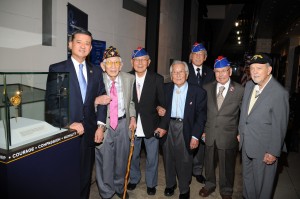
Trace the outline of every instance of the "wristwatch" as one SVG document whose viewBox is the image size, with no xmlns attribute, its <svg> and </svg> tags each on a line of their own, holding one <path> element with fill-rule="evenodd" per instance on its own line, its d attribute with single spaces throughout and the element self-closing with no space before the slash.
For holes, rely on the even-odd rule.
<svg viewBox="0 0 300 199">
<path fill-rule="evenodd" d="M 106 126 L 102 124 L 98 124 L 98 128 L 102 128 L 103 130 L 103 132 L 105 132 L 107 128 L 106 127 Z"/>
</svg>

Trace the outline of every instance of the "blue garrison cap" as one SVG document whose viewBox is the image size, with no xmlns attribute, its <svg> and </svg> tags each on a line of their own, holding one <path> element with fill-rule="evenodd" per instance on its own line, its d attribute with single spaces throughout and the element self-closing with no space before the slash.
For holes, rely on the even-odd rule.
<svg viewBox="0 0 300 199">
<path fill-rule="evenodd" d="M 221 56 L 217 56 L 219 57 L 215 60 L 214 67 L 215 68 L 222 68 L 228 66 L 230 66 L 230 64 L 226 57 Z"/>
<path fill-rule="evenodd" d="M 132 52 L 132 59 L 134 59 L 134 58 L 143 56 L 148 55 L 148 54 L 144 48 L 140 47 L 137 48 L 137 49 Z"/>
<path fill-rule="evenodd" d="M 194 43 L 194 44 L 191 51 L 194 53 L 204 50 L 206 51 L 206 50 L 203 44 L 199 43 L 195 42 L 197 43 Z"/>
</svg>

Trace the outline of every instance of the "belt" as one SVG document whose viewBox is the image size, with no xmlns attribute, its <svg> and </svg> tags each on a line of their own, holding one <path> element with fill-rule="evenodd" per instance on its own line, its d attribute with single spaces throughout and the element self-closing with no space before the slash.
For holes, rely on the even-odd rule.
<svg viewBox="0 0 300 199">
<path fill-rule="evenodd" d="M 169 119 L 182 122 L 184 120 L 182 118 L 178 118 L 172 117 Z"/>
<path fill-rule="evenodd" d="M 126 114 L 122 115 L 124 116 L 118 117 L 118 121 L 119 120 L 126 118 Z"/>
</svg>

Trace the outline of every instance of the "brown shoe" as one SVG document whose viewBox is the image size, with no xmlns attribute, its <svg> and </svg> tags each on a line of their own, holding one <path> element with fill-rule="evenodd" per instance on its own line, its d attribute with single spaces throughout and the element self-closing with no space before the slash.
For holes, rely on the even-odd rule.
<svg viewBox="0 0 300 199">
<path fill-rule="evenodd" d="M 222 199 L 232 199 L 232 196 L 230 195 L 221 195 L 222 197 Z"/>
<path fill-rule="evenodd" d="M 213 190 L 209 190 L 204 187 L 201 187 L 203 188 L 199 191 L 199 195 L 203 197 L 208 197 L 213 191 L 214 193 L 214 188 Z"/>
</svg>

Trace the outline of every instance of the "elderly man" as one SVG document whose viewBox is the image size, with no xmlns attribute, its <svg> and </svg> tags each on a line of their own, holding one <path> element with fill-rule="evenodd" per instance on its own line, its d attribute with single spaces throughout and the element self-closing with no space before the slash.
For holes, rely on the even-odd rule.
<svg viewBox="0 0 300 199">
<path fill-rule="evenodd" d="M 180 199 L 186 199 L 190 198 L 190 190 L 189 186 L 192 176 L 192 169 L 193 151 L 198 147 L 202 132 L 203 132 L 206 119 L 206 107 L 207 99 L 205 90 L 198 86 L 187 83 L 187 80 L 189 72 L 187 64 L 181 61 L 174 61 L 170 68 L 170 73 L 173 82 L 165 86 L 166 105 L 167 105 L 166 119 L 169 125 L 167 136 L 164 136 L 163 141 L 163 154 L 165 170 L 166 183 L 166 187 L 164 192 L 165 196 L 172 196 L 177 185 L 176 180 L 176 174 L 178 179 L 180 195 L 179 196 Z"/>
<path fill-rule="evenodd" d="M 204 187 L 199 192 L 200 196 L 207 197 L 216 189 L 216 177 L 215 170 L 218 159 L 219 165 L 219 179 L 220 192 L 222 199 L 231 199 L 233 191 L 237 147 L 238 145 L 238 141 L 236 137 L 238 132 L 238 123 L 240 107 L 242 100 L 244 89 L 241 85 L 231 80 L 230 77 L 232 74 L 232 69 L 229 62 L 225 57 L 220 56 L 215 60 L 214 69 L 216 81 L 205 85 L 203 87 L 207 92 L 207 97 L 208 101 L 207 106 L 207 121 L 205 127 L 206 157 L 205 155 L 205 170 L 206 182 Z"/>
<path fill-rule="evenodd" d="M 250 61 L 250 72 L 252 80 L 246 84 L 241 110 L 239 126 L 240 149 L 242 149 L 243 177 L 243 196 L 247 199 L 267 199 L 272 198 L 272 190 L 278 162 L 282 149 L 287 128 L 289 111 L 289 97 L 288 93 L 275 79 L 271 74 L 272 68 L 270 58 L 265 54 L 261 53 L 253 56 Z"/>
<path fill-rule="evenodd" d="M 137 127 L 135 135 L 136 137 L 134 141 L 134 150 L 131 163 L 130 174 L 130 182 L 128 185 L 128 190 L 134 190 L 141 179 L 140 162 L 141 143 L 144 141 L 146 152 L 146 166 L 145 177 L 147 188 L 147 195 L 156 195 L 156 190 L 158 174 L 158 156 L 159 142 L 158 138 L 162 137 L 166 132 L 166 128 L 167 124 L 164 122 L 163 117 L 159 117 L 158 113 L 156 110 L 157 106 L 165 107 L 165 101 L 163 87 L 163 77 L 153 72 L 147 70 L 151 60 L 148 54 L 144 48 L 140 47 L 133 51 L 131 63 L 134 69 L 135 70 L 131 72 L 135 75 L 136 79 L 134 86 L 133 96 L 133 100 L 135 104 L 137 115 Z M 157 136 L 154 136 L 155 132 Z"/>
<path fill-rule="evenodd" d="M 101 64 L 102 69 L 107 74 L 103 74 L 104 81 L 106 90 L 109 96 L 104 96 L 98 97 L 95 101 L 96 104 L 104 104 L 109 102 L 106 122 L 107 128 L 104 135 L 102 132 L 97 132 L 96 135 L 95 140 L 104 141 L 100 145 L 96 147 L 96 178 L 99 191 L 102 198 L 112 198 L 115 193 L 120 199 L 123 195 L 124 182 L 129 152 L 131 132 L 128 130 L 134 130 L 136 126 L 135 114 L 136 115 L 134 103 L 132 97 L 134 80 L 135 80 L 134 76 L 128 73 L 120 72 L 123 64 L 118 51 L 115 47 L 111 46 L 104 52 L 103 62 Z M 126 192 L 126 198 L 130 197 Z"/>
<path fill-rule="evenodd" d="M 206 84 L 215 80 L 215 78 L 213 70 L 203 64 L 207 57 L 207 52 L 203 44 L 199 43 L 196 42 L 192 47 L 190 55 L 190 59 L 191 63 L 188 65 L 189 71 L 189 75 L 188 82 L 191 84 L 197 85 L 201 87 Z M 201 183 L 205 183 L 205 178 L 202 174 L 204 165 L 205 151 L 205 147 L 204 142 L 200 142 L 198 149 L 196 149 L 194 153 L 193 166 L 193 174 L 196 178 L 197 181 Z"/>
</svg>

